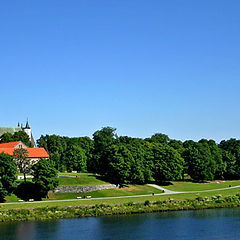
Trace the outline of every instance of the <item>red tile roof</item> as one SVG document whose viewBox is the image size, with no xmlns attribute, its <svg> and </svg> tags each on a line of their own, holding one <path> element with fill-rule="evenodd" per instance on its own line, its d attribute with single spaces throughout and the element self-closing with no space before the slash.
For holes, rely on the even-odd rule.
<svg viewBox="0 0 240 240">
<path fill-rule="evenodd" d="M 49 155 L 44 148 L 23 148 L 25 149 L 29 152 L 27 154 L 29 158 L 49 158 Z M 13 153 L 16 148 L 0 148 L 0 153 L 3 153 L 1 152 L 11 155 L 13 155 Z"/>
<path fill-rule="evenodd" d="M 3 143 L 0 144 L 0 148 L 14 148 L 17 144 L 21 142 L 22 141 L 17 141 L 13 142 Z"/>
</svg>

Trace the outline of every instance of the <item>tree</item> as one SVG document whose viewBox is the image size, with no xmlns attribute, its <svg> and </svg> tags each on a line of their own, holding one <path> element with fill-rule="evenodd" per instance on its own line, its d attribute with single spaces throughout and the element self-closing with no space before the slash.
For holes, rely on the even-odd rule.
<svg viewBox="0 0 240 240">
<path fill-rule="evenodd" d="M 115 143 L 117 135 L 115 134 L 116 129 L 111 127 L 105 127 L 100 130 L 96 131 L 93 135 L 94 145 L 93 154 L 93 158 L 91 162 L 91 169 L 92 171 L 100 174 L 104 174 L 105 170 L 105 160 L 106 162 L 105 155 L 106 155 L 105 152 L 108 147 Z"/>
<path fill-rule="evenodd" d="M 174 149 L 166 144 L 152 143 L 151 142 L 150 147 L 152 152 L 152 156 L 154 164 L 153 175 L 155 180 L 161 182 L 180 179 L 182 174 L 184 163 L 184 161 L 180 154 Z"/>
<path fill-rule="evenodd" d="M 104 159 L 105 157 L 105 165 L 103 175 L 107 178 L 112 182 L 116 184 L 122 184 L 129 183 L 131 178 L 131 167 L 134 161 L 134 160 L 130 152 L 124 145 L 120 144 L 115 144 L 110 146 L 106 149 Z"/>
<path fill-rule="evenodd" d="M 37 143 L 39 147 L 42 147 L 46 149 L 50 156 L 50 161 L 51 159 L 54 163 L 54 166 L 59 170 L 65 170 L 66 168 L 66 166 L 64 166 L 63 157 L 64 152 L 66 151 L 67 145 L 65 137 L 61 137 L 56 135 L 47 135 L 43 136 L 41 135 L 40 139 L 37 140 Z"/>
<path fill-rule="evenodd" d="M 29 147 L 33 147 L 33 145 L 31 141 L 30 142 L 29 137 L 26 132 L 22 131 L 18 131 L 14 133 L 13 136 L 13 141 L 21 141 L 26 145 Z"/>
<path fill-rule="evenodd" d="M 131 183 L 140 184 L 146 183 L 151 181 L 153 180 L 152 175 L 152 165 L 153 167 L 152 161 L 148 161 L 149 159 L 148 157 L 147 159 L 148 148 L 147 148 L 144 140 L 139 138 L 133 138 L 125 136 L 122 136 L 117 139 L 117 141 L 125 146 L 130 151 L 133 158 L 133 161 L 131 167 Z"/>
<path fill-rule="evenodd" d="M 24 174 L 24 182 L 26 182 L 26 174 L 30 172 L 31 166 L 31 162 L 29 158 L 28 157 L 28 151 L 26 149 L 22 148 L 16 148 L 13 153 L 14 158 L 17 166 L 20 172 Z"/>
<path fill-rule="evenodd" d="M 81 147 L 73 145 L 70 145 L 67 149 L 65 154 L 64 155 L 64 160 L 66 168 L 68 172 L 75 171 L 80 172 L 84 172 L 87 170 L 86 157 L 85 152 Z"/>
<path fill-rule="evenodd" d="M 240 140 L 235 139 L 231 138 L 233 139 L 226 140 L 226 141 L 224 140 L 220 142 L 219 147 L 223 150 L 224 154 L 224 160 L 227 165 L 225 177 L 226 175 L 232 179 L 239 179 L 240 177 Z"/>
<path fill-rule="evenodd" d="M 4 133 L 0 138 L 0 143 L 3 143 L 17 141 L 21 141 L 26 145 L 29 147 L 33 147 L 33 146 L 30 140 L 29 141 L 29 136 L 25 133 L 27 132 L 22 131 L 18 131 L 13 134 L 9 133 Z"/>
<path fill-rule="evenodd" d="M 39 147 L 41 147 L 45 148 L 48 152 L 50 156 L 50 159 L 54 162 L 54 166 L 60 171 L 72 171 L 69 169 L 72 169 L 73 165 L 70 159 L 67 159 L 67 155 L 71 157 L 70 158 L 74 157 L 67 151 L 73 152 L 73 151 L 78 153 L 78 159 L 82 159 L 83 161 L 81 162 L 87 162 L 88 166 L 87 165 L 89 172 L 91 169 L 91 164 L 94 165 L 95 161 L 91 161 L 92 159 L 92 154 L 94 146 L 93 140 L 92 140 L 88 137 L 73 137 L 73 138 L 54 135 L 44 135 L 46 136 L 41 136 L 37 141 Z M 76 171 L 85 171 L 86 169 L 85 164 L 83 164 L 81 168 L 80 165 L 73 167 L 76 168 L 77 166 L 78 170 Z M 80 163 L 79 160 L 78 163 Z"/>
<path fill-rule="evenodd" d="M 223 179 L 226 171 L 226 162 L 223 161 L 222 151 L 218 146 L 214 140 L 209 140 L 203 139 L 198 142 L 202 144 L 206 147 L 204 148 L 209 148 L 213 161 L 215 161 L 216 165 L 215 173 L 214 174 L 214 178 L 217 179 Z"/>
<path fill-rule="evenodd" d="M 193 180 L 198 181 L 213 180 L 217 169 L 216 162 L 215 162 L 213 157 L 212 156 L 211 151 L 208 145 L 200 142 L 197 143 L 193 141 L 188 141 L 184 142 L 185 150 L 183 153 L 184 160 L 186 161 L 188 168 L 188 173 Z"/>
<path fill-rule="evenodd" d="M 12 156 L 8 155 L 9 154 L 0 153 L 0 201 L 2 202 L 4 201 L 4 197 L 12 193 L 16 186 L 16 177 L 17 169 L 16 164 L 13 159 Z"/>
<path fill-rule="evenodd" d="M 35 183 L 39 190 L 39 195 L 42 197 L 46 197 L 48 192 L 48 191 L 53 190 L 58 186 L 57 171 L 54 167 L 54 166 L 53 162 L 47 159 L 42 159 L 32 167 L 33 173 L 33 182 Z"/>
<path fill-rule="evenodd" d="M 222 157 L 223 161 L 226 165 L 226 171 L 224 173 L 224 179 L 235 179 L 240 177 L 238 175 L 237 177 L 236 168 L 236 158 L 234 154 L 230 152 L 223 149 L 222 150 Z"/>
<path fill-rule="evenodd" d="M 170 138 L 165 134 L 159 133 L 157 133 L 153 135 L 152 134 L 151 138 L 147 138 L 146 140 L 150 142 L 165 144 L 168 144 L 170 140 Z"/>
<path fill-rule="evenodd" d="M 14 141 L 13 138 L 13 134 L 12 134 L 8 132 L 3 134 L 2 134 L 0 138 L 0 143 L 5 143 Z"/>
</svg>

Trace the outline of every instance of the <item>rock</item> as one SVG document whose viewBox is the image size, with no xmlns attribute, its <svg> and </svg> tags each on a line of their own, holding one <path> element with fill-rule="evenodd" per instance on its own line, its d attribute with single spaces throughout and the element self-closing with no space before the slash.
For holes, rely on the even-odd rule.
<svg viewBox="0 0 240 240">
<path fill-rule="evenodd" d="M 107 184 L 105 185 L 98 185 L 80 186 L 58 186 L 55 190 L 55 192 L 64 193 L 83 193 L 95 191 L 100 190 L 108 189 L 112 189 L 117 188 L 117 186 L 113 184 Z"/>
</svg>

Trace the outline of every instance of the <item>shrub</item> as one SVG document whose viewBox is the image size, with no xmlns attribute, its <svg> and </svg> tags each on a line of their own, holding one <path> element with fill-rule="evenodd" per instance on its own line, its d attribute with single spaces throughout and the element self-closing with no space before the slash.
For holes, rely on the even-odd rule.
<svg viewBox="0 0 240 240">
<path fill-rule="evenodd" d="M 146 200 L 144 203 L 145 206 L 150 206 L 150 204 L 151 204 L 149 200 Z"/>
</svg>

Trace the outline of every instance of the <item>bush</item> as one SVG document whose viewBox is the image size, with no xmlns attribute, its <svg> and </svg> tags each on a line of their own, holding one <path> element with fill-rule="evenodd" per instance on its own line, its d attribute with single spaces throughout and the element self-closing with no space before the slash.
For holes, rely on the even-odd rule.
<svg viewBox="0 0 240 240">
<path fill-rule="evenodd" d="M 150 206 L 150 204 L 151 204 L 149 200 L 146 200 L 144 203 L 145 206 Z"/>
</svg>

